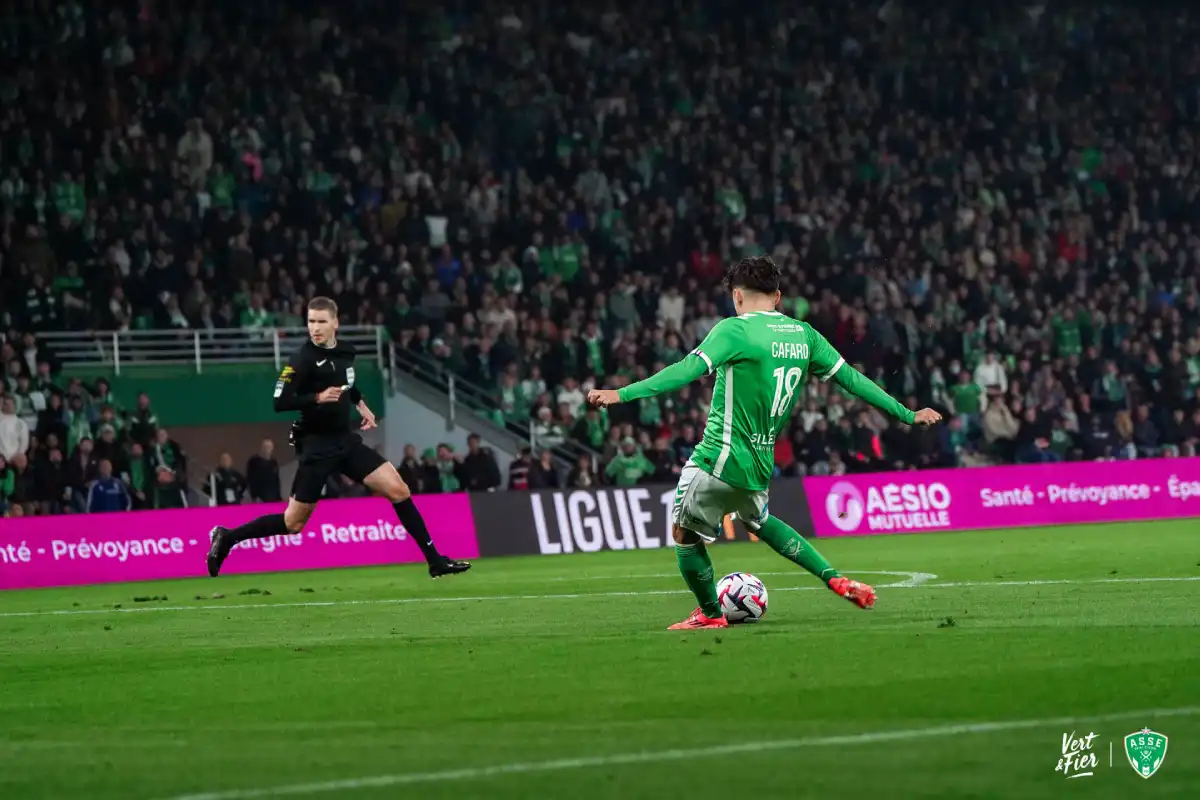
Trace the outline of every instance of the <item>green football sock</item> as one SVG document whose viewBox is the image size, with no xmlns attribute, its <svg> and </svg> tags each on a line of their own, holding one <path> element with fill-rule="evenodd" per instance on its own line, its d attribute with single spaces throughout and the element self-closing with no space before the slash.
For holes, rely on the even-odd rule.
<svg viewBox="0 0 1200 800">
<path fill-rule="evenodd" d="M 832 567 L 826 559 L 794 529 L 781 520 L 773 516 L 768 518 L 756 535 L 777 553 L 807 570 L 827 583 L 834 578 L 840 577 L 840 573 Z"/>
<path fill-rule="evenodd" d="M 680 571 L 689 588 L 694 594 L 703 613 L 711 619 L 720 615 L 720 607 L 717 597 L 712 561 L 703 542 L 690 545 L 676 545 L 675 550 Z"/>
</svg>

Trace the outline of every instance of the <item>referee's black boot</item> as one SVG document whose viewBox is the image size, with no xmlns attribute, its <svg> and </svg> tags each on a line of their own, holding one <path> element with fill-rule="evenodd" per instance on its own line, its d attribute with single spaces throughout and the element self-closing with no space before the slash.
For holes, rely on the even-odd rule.
<svg viewBox="0 0 1200 800">
<path fill-rule="evenodd" d="M 234 545 L 233 537 L 230 530 L 221 526 L 215 526 L 210 533 L 211 545 L 207 557 L 208 572 L 212 578 L 218 576 L 222 565 Z"/>
<path fill-rule="evenodd" d="M 470 569 L 471 565 L 469 562 L 442 557 L 441 559 L 429 564 L 429 573 L 432 578 L 461 573 Z"/>
</svg>

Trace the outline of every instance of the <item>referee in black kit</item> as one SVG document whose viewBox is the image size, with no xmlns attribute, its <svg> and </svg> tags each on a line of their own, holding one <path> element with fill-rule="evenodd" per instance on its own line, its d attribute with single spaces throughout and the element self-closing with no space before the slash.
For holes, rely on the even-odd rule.
<svg viewBox="0 0 1200 800">
<path fill-rule="evenodd" d="M 376 428 L 376 419 L 354 386 L 354 347 L 337 341 L 338 319 L 337 303 L 326 297 L 315 297 L 308 303 L 307 328 L 311 339 L 299 348 L 281 373 L 273 391 L 275 412 L 299 411 L 301 415 L 292 432 L 300 463 L 285 513 L 265 515 L 232 530 L 217 525 L 211 532 L 211 546 L 207 559 L 209 575 L 216 577 L 234 545 L 245 540 L 301 532 L 312 514 L 327 479 L 339 472 L 392 502 L 397 518 L 421 549 L 427 561 L 431 578 L 468 571 L 470 563 L 447 558 L 439 553 L 411 496 L 411 491 L 392 465 L 366 445 L 351 426 L 351 407 L 357 408 L 362 419 L 361 430 Z"/>
</svg>

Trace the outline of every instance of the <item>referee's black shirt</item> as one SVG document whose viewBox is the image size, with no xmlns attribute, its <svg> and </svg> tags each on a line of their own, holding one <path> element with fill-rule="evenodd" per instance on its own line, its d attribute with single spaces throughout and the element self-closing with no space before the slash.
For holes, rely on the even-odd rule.
<svg viewBox="0 0 1200 800">
<path fill-rule="evenodd" d="M 350 343 L 338 341 L 333 348 L 320 347 L 308 340 L 295 353 L 281 372 L 274 391 L 274 408 L 276 412 L 300 411 L 299 425 L 305 451 L 310 450 L 313 444 L 325 449 L 351 438 L 357 438 L 351 418 L 351 411 L 361 399 L 361 394 L 355 386 L 354 363 L 357 352 Z M 317 403 L 317 395 L 328 387 L 350 386 L 336 403 Z"/>
</svg>

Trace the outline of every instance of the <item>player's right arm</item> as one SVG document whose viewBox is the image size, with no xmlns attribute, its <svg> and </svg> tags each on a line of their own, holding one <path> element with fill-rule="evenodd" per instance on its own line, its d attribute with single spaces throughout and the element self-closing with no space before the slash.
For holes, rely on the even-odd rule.
<svg viewBox="0 0 1200 800">
<path fill-rule="evenodd" d="M 860 372 L 846 363 L 844 359 L 822 334 L 808 326 L 811 349 L 810 366 L 813 373 L 823 382 L 832 380 L 844 390 L 906 424 L 911 425 L 916 421 L 916 414 L 879 387 Z"/>
<path fill-rule="evenodd" d="M 298 391 L 298 387 L 306 385 L 309 369 L 302 350 L 295 353 L 281 371 L 274 389 L 274 412 L 302 411 L 316 407 L 317 402 L 315 393 Z"/>
<path fill-rule="evenodd" d="M 341 387 L 331 387 L 319 393 L 300 391 L 300 387 L 306 386 L 309 373 L 311 369 L 302 351 L 296 353 L 282 370 L 275 386 L 274 395 L 274 408 L 275 412 L 304 411 L 316 407 L 319 403 L 336 402 L 341 394 Z"/>
<path fill-rule="evenodd" d="M 712 329 L 699 346 L 680 361 L 665 368 L 654 375 L 618 390 L 619 401 L 627 402 L 675 391 L 702 376 L 711 373 L 718 367 L 735 360 L 742 353 L 741 321 L 735 317 L 720 322 Z"/>
</svg>

